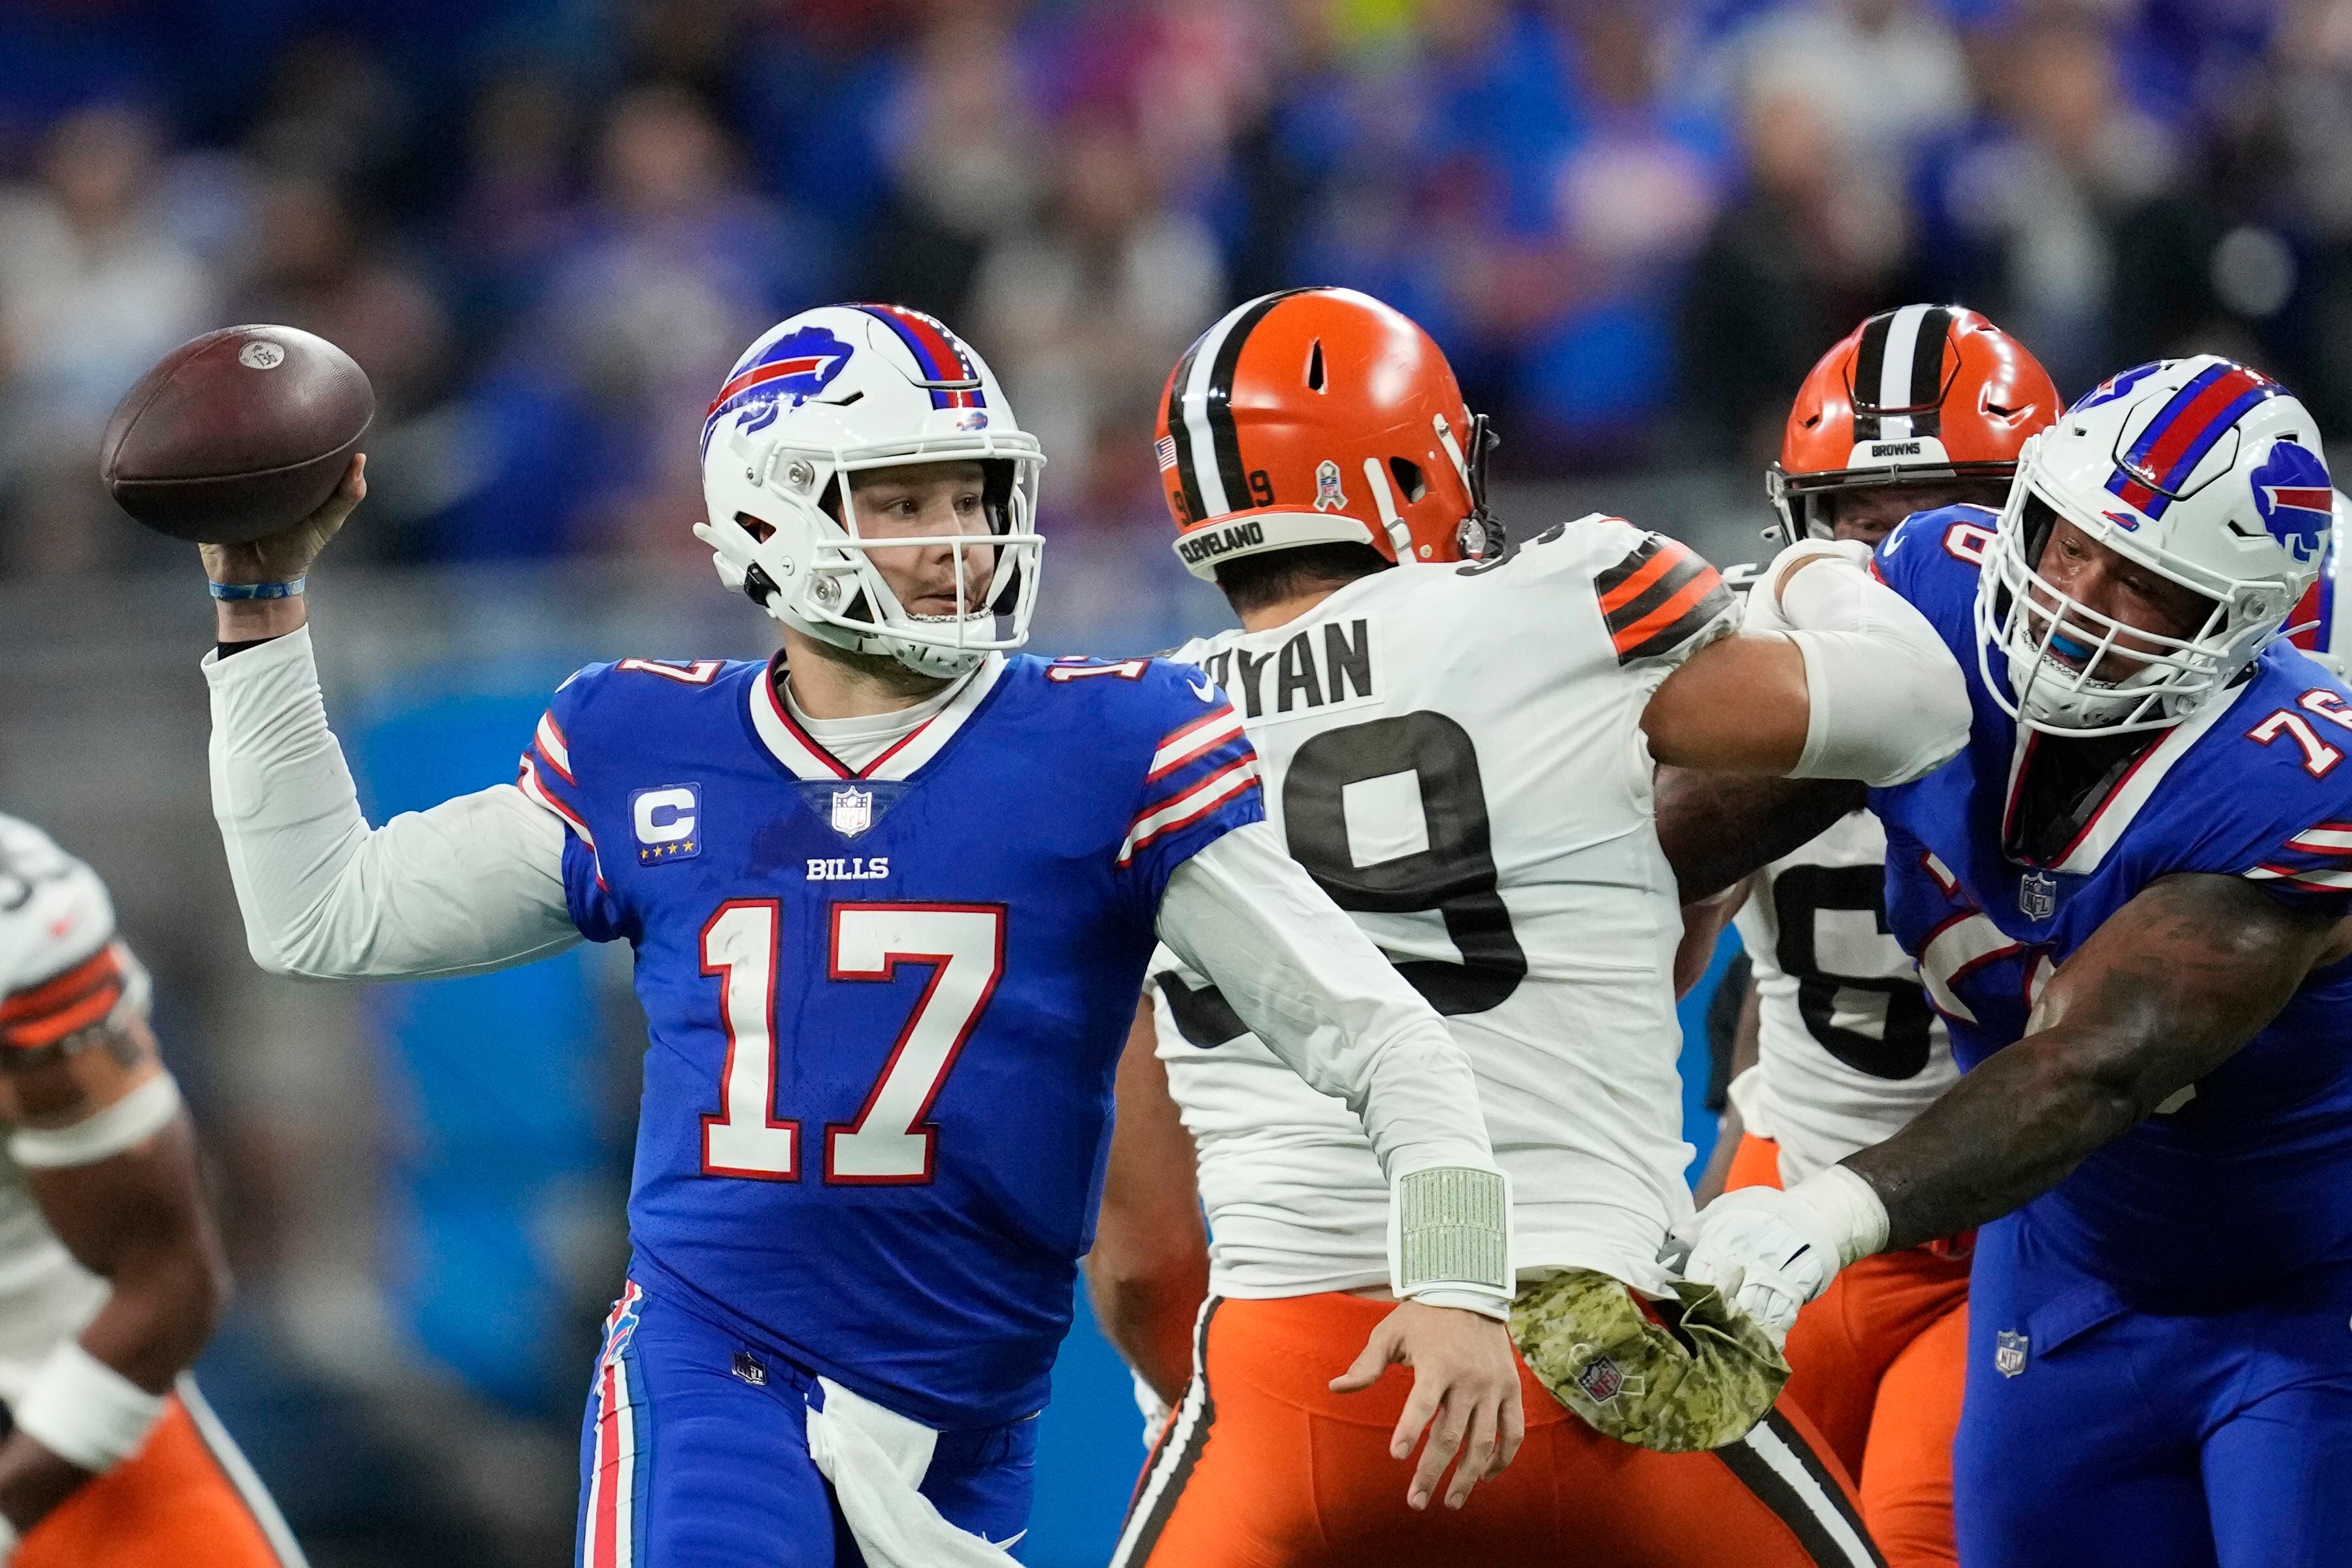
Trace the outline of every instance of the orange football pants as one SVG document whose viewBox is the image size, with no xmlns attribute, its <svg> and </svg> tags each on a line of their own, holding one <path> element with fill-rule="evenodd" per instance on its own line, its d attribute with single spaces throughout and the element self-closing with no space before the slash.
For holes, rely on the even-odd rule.
<svg viewBox="0 0 2352 1568">
<path fill-rule="evenodd" d="M 1891 1568 L 1956 1568 L 1958 1558 L 1952 1520 L 1952 1448 L 1960 1413 L 1967 1353 L 1968 1249 L 1939 1244 L 1874 1255 L 1843 1270 L 1822 1296 L 1803 1308 L 1785 1346 L 1792 1375 L 1783 1396 L 1805 1413 L 1850 1474 L 1858 1476 L 1862 1512 Z M 1778 1144 L 1751 1134 L 1745 1136 L 1728 1173 L 1726 1188 L 1780 1185 Z"/>
<path fill-rule="evenodd" d="M 273 1526 L 283 1531 L 268 1500 L 251 1503 L 178 1397 L 173 1398 L 144 1446 L 130 1458 L 85 1485 L 26 1534 L 9 1568 L 288 1568 L 300 1560 L 280 1554 L 257 1514 L 257 1507 L 269 1510 Z"/>
<path fill-rule="evenodd" d="M 1340 1293 L 1276 1300 L 1210 1299 L 1196 1329 L 1194 1381 L 1148 1458 L 1123 1528 L 1112 1568 L 1361 1568 L 1368 1563 L 1494 1568 L 1499 1563 L 1573 1563 L 1580 1568 L 1872 1568 L 1872 1556 L 1848 1480 L 1801 1417 L 1782 1406 L 1743 1441 L 1707 1454 L 1662 1455 L 1596 1433 L 1520 1369 L 1528 1438 L 1504 1475 L 1480 1482 L 1459 1512 L 1435 1500 L 1421 1512 L 1404 1503 L 1412 1463 L 1391 1458 L 1386 1446 L 1411 1389 L 1411 1371 L 1394 1366 L 1370 1391 L 1333 1395 L 1327 1381 L 1344 1370 L 1391 1304 Z"/>
</svg>

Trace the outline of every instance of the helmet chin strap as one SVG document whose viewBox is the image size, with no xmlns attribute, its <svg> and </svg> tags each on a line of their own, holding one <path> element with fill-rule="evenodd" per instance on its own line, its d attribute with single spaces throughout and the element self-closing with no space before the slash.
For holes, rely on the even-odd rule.
<svg viewBox="0 0 2352 1568">
<path fill-rule="evenodd" d="M 1457 547 L 1465 557 L 1480 560 L 1501 549 L 1507 540 L 1503 523 L 1490 515 L 1486 503 L 1486 476 L 1487 458 L 1500 440 L 1485 416 L 1473 415 L 1469 452 L 1465 455 L 1448 421 L 1441 414 L 1432 416 L 1436 437 L 1456 470 L 1472 502 L 1472 511 L 1457 527 Z"/>
</svg>

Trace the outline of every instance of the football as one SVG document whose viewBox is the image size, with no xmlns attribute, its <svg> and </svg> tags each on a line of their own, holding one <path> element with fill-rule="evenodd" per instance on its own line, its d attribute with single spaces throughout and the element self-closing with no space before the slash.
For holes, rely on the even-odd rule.
<svg viewBox="0 0 2352 1568">
<path fill-rule="evenodd" d="M 246 325 L 212 331 L 180 346 L 163 358 L 122 399 L 109 422 L 101 446 L 100 476 L 115 501 L 139 523 L 189 542 L 241 543 L 285 529 L 312 512 L 331 495 L 373 418 L 374 396 L 366 375 L 351 357 L 328 340 L 299 329 L 276 325 Z"/>
</svg>

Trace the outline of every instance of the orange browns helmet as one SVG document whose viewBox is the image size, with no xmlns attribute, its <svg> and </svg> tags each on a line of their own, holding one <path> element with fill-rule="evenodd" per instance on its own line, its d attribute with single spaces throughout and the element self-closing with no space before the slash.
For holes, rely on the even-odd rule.
<svg viewBox="0 0 2352 1568">
<path fill-rule="evenodd" d="M 1176 552 L 1195 576 L 1213 580 L 1217 563 L 1258 552 L 1330 542 L 1365 542 L 1391 560 L 1453 561 L 1481 559 L 1501 548 L 1501 528 L 1484 508 L 1484 463 L 1494 440 L 1483 418 L 1471 415 L 1444 353 L 1416 323 L 1374 298 L 1349 289 L 1319 287 L 1275 292 L 1240 306 L 1217 321 L 1181 356 L 1165 389 L 1156 429 L 1158 466 L 1178 531 Z"/>
<path fill-rule="evenodd" d="M 1831 532 L 1817 498 L 1845 488 L 2011 477 L 2026 438 L 2053 424 L 2064 407 L 2047 371 L 2020 342 L 1977 312 L 1957 306 L 1910 305 L 1871 317 L 1816 362 L 1799 392 L 1786 427 L 1780 458 L 1768 469 L 1767 487 L 1781 521 L 1767 533 L 1785 544 Z"/>
</svg>

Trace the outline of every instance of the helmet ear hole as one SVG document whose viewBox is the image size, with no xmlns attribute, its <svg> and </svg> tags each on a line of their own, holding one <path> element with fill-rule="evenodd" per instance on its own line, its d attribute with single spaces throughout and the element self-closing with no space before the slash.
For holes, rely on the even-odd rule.
<svg viewBox="0 0 2352 1568">
<path fill-rule="evenodd" d="M 1427 487 L 1423 470 L 1417 464 L 1400 456 L 1392 456 L 1389 461 L 1390 470 L 1406 504 L 1417 503 L 1426 495 Z"/>
<path fill-rule="evenodd" d="M 2025 559 L 2038 570 L 2042 553 L 2058 520 L 2055 509 L 2038 494 L 2029 492 L 2024 501 L 2021 519 Z"/>
<path fill-rule="evenodd" d="M 734 520 L 757 542 L 764 542 L 774 535 L 776 530 L 772 525 L 746 512 L 738 511 L 734 516 Z"/>
<path fill-rule="evenodd" d="M 983 472 L 982 509 L 992 533 L 1000 536 L 1007 535 L 1013 528 L 1012 498 L 1017 481 L 1015 466 L 1009 459 L 983 459 L 981 465 Z"/>
</svg>

